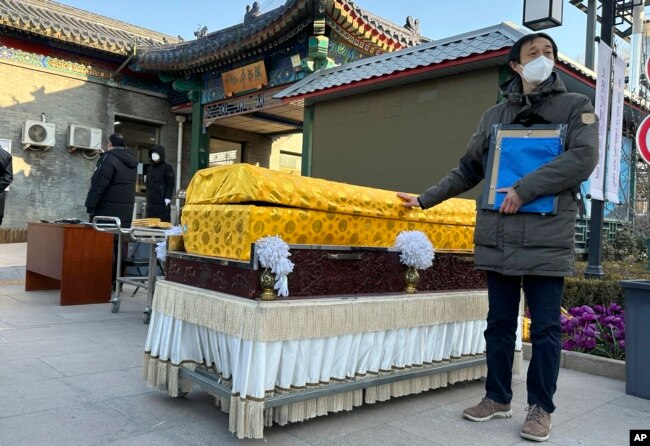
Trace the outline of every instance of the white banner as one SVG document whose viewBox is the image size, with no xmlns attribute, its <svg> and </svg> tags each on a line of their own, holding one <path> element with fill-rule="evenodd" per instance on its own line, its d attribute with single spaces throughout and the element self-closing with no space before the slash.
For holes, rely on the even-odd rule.
<svg viewBox="0 0 650 446">
<path fill-rule="evenodd" d="M 596 90 L 595 103 L 595 111 L 599 118 L 599 160 L 597 165 L 590 177 L 590 194 L 593 199 L 604 201 L 605 161 L 607 143 L 607 133 L 610 87 L 611 61 L 612 49 L 601 40 L 598 47 L 598 60 Z"/>
<path fill-rule="evenodd" d="M 612 203 L 620 204 L 619 193 L 620 171 L 623 121 L 624 103 L 624 90 L 626 61 L 621 57 L 617 56 L 614 60 L 613 77 L 613 86 L 611 112 L 610 119 L 610 130 L 608 140 L 606 163 L 606 200 Z"/>
</svg>

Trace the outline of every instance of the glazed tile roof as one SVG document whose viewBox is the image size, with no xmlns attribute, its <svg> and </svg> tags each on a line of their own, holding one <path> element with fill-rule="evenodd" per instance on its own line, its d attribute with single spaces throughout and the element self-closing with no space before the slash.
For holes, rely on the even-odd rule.
<svg viewBox="0 0 650 446">
<path fill-rule="evenodd" d="M 146 43 L 152 45 L 158 45 L 168 42 L 176 42 L 177 38 L 126 23 L 49 0 L 0 0 L 0 28 L 4 27 L 42 36 L 52 39 L 58 40 L 115 54 L 125 55 L 130 53 L 135 43 Z"/>
<path fill-rule="evenodd" d="M 502 65 L 507 62 L 507 52 L 514 43 L 526 33 L 519 27 L 509 21 L 501 24 L 393 52 L 359 60 L 342 66 L 316 72 L 274 95 L 275 99 L 282 99 L 286 102 L 310 105 L 316 102 L 407 83 L 415 79 L 423 79 L 460 73 L 484 67 Z M 573 88 L 578 89 L 583 83 L 595 85 L 597 73 L 559 52 L 557 61 L 569 71 L 582 78 L 583 82 L 574 83 Z M 647 108 L 638 97 L 634 97 L 626 90 L 625 96 L 632 104 Z M 390 80 L 374 83 L 362 82 L 377 79 L 390 76 Z M 401 72 L 406 75 L 398 78 L 392 76 Z M 455 61 L 462 62 L 457 64 L 444 64 Z M 439 69 L 425 71 L 435 66 Z M 585 89 L 582 94 L 590 94 Z"/>
<path fill-rule="evenodd" d="M 313 2 L 308 0 L 289 0 L 286 4 L 243 23 L 208 34 L 195 40 L 160 47 L 145 45 L 137 47 L 134 66 L 139 70 L 182 71 L 201 67 L 224 58 L 255 50 L 265 41 L 269 40 L 269 30 L 272 29 L 276 36 L 290 32 L 294 28 L 295 23 L 305 19 L 311 14 Z"/>
<path fill-rule="evenodd" d="M 204 71 L 208 66 L 229 63 L 228 60 L 239 59 L 262 53 L 266 48 L 282 42 L 313 23 L 315 13 L 313 0 L 286 0 L 285 4 L 268 12 L 250 17 L 248 13 L 243 23 L 211 33 L 192 41 L 178 43 L 174 45 L 154 46 L 142 45 L 137 47 L 137 55 L 133 65 L 137 70 L 168 71 Z M 357 7 L 355 3 L 349 0 L 323 0 L 325 18 L 329 24 L 336 24 L 341 29 L 374 46 L 382 52 L 414 45 L 423 41 L 418 31 L 407 27 L 401 27 Z"/>
<path fill-rule="evenodd" d="M 498 25 L 436 41 L 434 41 L 398 51 L 364 59 L 339 67 L 317 72 L 294 84 L 275 96 L 277 98 L 290 98 L 346 85 L 357 82 L 389 75 L 402 71 L 406 71 L 476 55 L 509 48 L 523 33 L 509 24 L 503 23 Z"/>
</svg>

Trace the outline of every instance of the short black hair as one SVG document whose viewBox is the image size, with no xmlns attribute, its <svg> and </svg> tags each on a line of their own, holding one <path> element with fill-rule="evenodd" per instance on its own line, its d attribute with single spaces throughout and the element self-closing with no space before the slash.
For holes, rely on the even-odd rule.
<svg viewBox="0 0 650 446">
<path fill-rule="evenodd" d="M 115 147 L 126 147 L 126 140 L 124 136 L 122 134 L 118 133 L 114 133 L 109 136 L 109 140 L 112 146 Z"/>
<path fill-rule="evenodd" d="M 558 50 L 557 46 L 555 42 L 550 36 L 545 33 L 531 33 L 533 34 L 528 34 L 522 37 L 514 43 L 510 50 L 508 57 L 508 65 L 511 62 L 520 63 L 521 59 L 521 48 L 524 43 L 531 42 L 538 38 L 543 38 L 549 40 L 551 43 L 553 51 L 554 60 L 557 61 L 558 57 Z"/>
</svg>

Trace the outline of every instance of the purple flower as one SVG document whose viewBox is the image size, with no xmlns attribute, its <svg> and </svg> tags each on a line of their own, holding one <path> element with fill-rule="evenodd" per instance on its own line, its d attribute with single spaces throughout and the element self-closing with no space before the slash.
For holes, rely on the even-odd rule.
<svg viewBox="0 0 650 446">
<path fill-rule="evenodd" d="M 618 304 L 611 304 L 607 307 L 596 305 L 592 308 L 588 304 L 568 309 L 569 318 L 564 315 L 560 316 L 562 335 L 562 349 L 567 350 L 580 351 L 618 359 L 624 359 L 625 339 L 625 319 L 624 312 Z"/>
<path fill-rule="evenodd" d="M 575 347 L 576 343 L 571 339 L 569 339 L 562 342 L 562 349 L 565 350 L 570 351 Z"/>
<path fill-rule="evenodd" d="M 595 348 L 596 344 L 596 340 L 592 338 L 590 339 L 585 339 L 583 343 L 584 348 L 587 350 L 591 350 Z"/>
<path fill-rule="evenodd" d="M 612 303 L 611 305 L 610 303 L 609 309 L 610 311 L 615 312 L 619 311 L 623 308 L 621 306 L 616 303 Z"/>
<path fill-rule="evenodd" d="M 596 336 L 596 331 L 594 326 L 590 325 L 584 329 L 584 335 L 592 338 Z"/>
<path fill-rule="evenodd" d="M 583 305 L 581 308 L 583 312 L 583 313 L 594 314 L 594 310 L 589 306 L 587 305 Z"/>
<path fill-rule="evenodd" d="M 581 318 L 586 321 L 594 321 L 598 319 L 597 315 L 594 312 L 593 314 L 593 309 L 592 312 L 586 312 L 586 311 L 582 313 Z"/>
</svg>

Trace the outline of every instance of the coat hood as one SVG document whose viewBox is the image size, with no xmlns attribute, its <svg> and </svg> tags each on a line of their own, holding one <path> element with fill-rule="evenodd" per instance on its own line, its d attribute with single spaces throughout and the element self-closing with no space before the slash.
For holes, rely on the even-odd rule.
<svg viewBox="0 0 650 446">
<path fill-rule="evenodd" d="M 161 159 L 160 160 L 159 162 L 165 162 L 165 150 L 163 146 L 161 145 L 155 145 L 150 149 L 151 153 L 155 153 L 154 152 L 159 154 Z"/>
<path fill-rule="evenodd" d="M 135 168 L 138 164 L 138 160 L 133 150 L 122 147 L 115 147 L 106 154 L 116 157 L 125 165 L 130 168 Z"/>
</svg>

